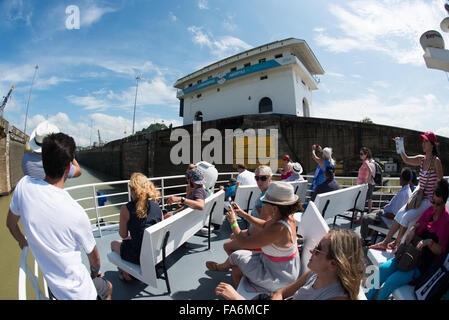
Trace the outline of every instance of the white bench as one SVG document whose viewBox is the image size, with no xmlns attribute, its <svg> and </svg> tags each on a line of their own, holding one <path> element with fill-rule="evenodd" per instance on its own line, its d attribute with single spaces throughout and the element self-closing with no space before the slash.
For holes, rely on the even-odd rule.
<svg viewBox="0 0 449 320">
<path fill-rule="evenodd" d="M 194 210 L 190 208 L 181 211 L 173 216 L 166 219 L 147 228 L 144 233 L 140 257 L 140 266 L 124 260 L 115 252 L 110 252 L 107 256 L 110 262 L 116 265 L 122 270 L 130 274 L 141 281 L 155 288 L 158 288 L 158 278 L 164 278 L 169 295 L 171 292 L 168 277 L 166 262 L 166 257 L 173 252 L 205 226 L 209 225 L 208 240 L 208 249 L 210 249 L 210 223 L 215 220 L 216 222 L 223 221 L 224 191 L 221 190 L 205 199 L 205 210 Z M 164 276 L 158 276 L 156 268 L 157 264 L 161 264 Z"/>
<path fill-rule="evenodd" d="M 306 201 L 306 196 L 308 187 L 308 183 L 307 180 L 303 180 L 305 181 L 298 181 L 286 182 L 289 183 L 293 186 L 294 190 L 294 192 L 299 198 L 302 204 L 304 204 Z"/>
<path fill-rule="evenodd" d="M 363 212 L 365 207 L 366 193 L 368 188 L 367 184 L 363 184 L 320 194 L 317 195 L 314 202 L 320 213 L 321 212 L 325 220 L 334 217 L 334 226 L 337 216 L 340 216 L 348 219 L 348 217 L 342 214 L 348 211 L 352 211 L 351 224 L 351 229 L 353 224 L 352 219 L 354 218 L 357 211 Z"/>
<path fill-rule="evenodd" d="M 235 197 L 234 202 L 238 204 L 241 209 L 248 213 L 254 206 L 256 202 L 260 197 L 261 196 L 261 192 L 258 186 L 256 185 L 244 185 L 238 187 L 236 193 Z"/>
</svg>

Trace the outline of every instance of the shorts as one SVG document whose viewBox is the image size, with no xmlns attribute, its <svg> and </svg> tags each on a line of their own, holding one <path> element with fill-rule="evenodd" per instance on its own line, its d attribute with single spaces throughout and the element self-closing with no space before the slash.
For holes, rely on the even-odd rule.
<svg viewBox="0 0 449 320">
<path fill-rule="evenodd" d="M 97 299 L 95 300 L 107 300 L 108 296 L 109 296 L 110 286 L 108 281 L 102 277 L 97 277 L 93 279 L 92 280 L 95 288 L 97 292 Z M 57 299 L 52 293 L 50 289 L 51 288 L 48 288 L 50 301 L 51 300 L 57 300 Z"/>
<path fill-rule="evenodd" d="M 96 289 L 97 293 L 97 300 L 107 300 L 110 290 L 110 286 L 108 281 L 102 277 L 97 277 L 92 280 Z"/>
<path fill-rule="evenodd" d="M 367 194 L 366 196 L 366 200 L 371 200 L 373 195 L 374 187 L 376 185 L 368 184 Z"/>
</svg>

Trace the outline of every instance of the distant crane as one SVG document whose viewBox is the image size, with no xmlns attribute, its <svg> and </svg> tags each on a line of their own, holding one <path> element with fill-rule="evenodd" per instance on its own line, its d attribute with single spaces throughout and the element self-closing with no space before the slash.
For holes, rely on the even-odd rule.
<svg viewBox="0 0 449 320">
<path fill-rule="evenodd" d="M 100 133 L 99 128 L 98 130 L 98 134 L 99 146 L 103 145 L 102 144 Z"/>
<path fill-rule="evenodd" d="M 10 99 L 11 94 L 14 88 L 14 85 L 12 85 L 12 86 L 8 93 L 4 98 L 1 105 L 0 106 L 0 110 L 2 118 L 3 116 L 3 112 L 9 99 Z"/>
</svg>

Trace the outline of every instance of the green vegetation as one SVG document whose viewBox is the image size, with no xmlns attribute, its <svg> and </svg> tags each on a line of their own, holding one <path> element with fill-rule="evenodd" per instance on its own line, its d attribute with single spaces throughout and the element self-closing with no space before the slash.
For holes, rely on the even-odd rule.
<svg viewBox="0 0 449 320">
<path fill-rule="evenodd" d="M 169 128 L 163 123 L 153 123 L 145 129 L 143 129 L 141 130 L 136 132 L 135 135 L 138 135 L 150 133 L 156 131 L 167 129 Z"/>
</svg>

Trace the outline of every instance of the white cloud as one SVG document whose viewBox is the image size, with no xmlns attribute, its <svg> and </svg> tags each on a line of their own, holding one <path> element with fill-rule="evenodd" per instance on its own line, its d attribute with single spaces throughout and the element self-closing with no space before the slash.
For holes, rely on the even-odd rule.
<svg viewBox="0 0 449 320">
<path fill-rule="evenodd" d="M 330 31 L 320 27 L 313 29 L 317 33 L 315 40 L 318 44 L 325 47 L 332 52 L 347 52 L 355 50 L 363 50 L 378 51 L 390 56 L 398 63 L 419 65 L 423 64 L 423 52 L 418 40 L 426 30 L 435 29 L 444 16 L 443 0 L 435 1 L 419 0 L 401 1 L 395 0 L 361 1 L 356 0 L 343 5 L 329 4 L 329 11 L 337 18 L 338 22 L 332 32 L 340 31 L 340 35 L 329 35 Z"/>
<path fill-rule="evenodd" d="M 121 116 L 113 116 L 100 113 L 92 113 L 85 121 L 79 122 L 72 121 L 66 113 L 60 112 L 58 114 L 49 116 L 48 118 L 38 114 L 28 119 L 27 128 L 27 132 L 31 132 L 40 122 L 47 120 L 55 125 L 63 132 L 71 136 L 75 139 L 77 146 L 88 146 L 94 142 L 98 142 L 98 130 L 100 131 L 101 141 L 108 142 L 123 138 L 131 134 L 132 130 L 132 116 L 128 119 Z M 181 121 L 160 118 L 146 117 L 136 117 L 135 128 L 136 132 L 148 127 L 153 122 L 165 123 L 168 127 L 171 122 L 174 127 L 182 125 Z"/>
<path fill-rule="evenodd" d="M 105 8 L 97 7 L 95 3 L 91 4 L 87 7 L 86 8 L 80 7 L 80 17 L 81 27 L 87 27 L 97 22 L 101 19 L 103 15 L 117 11 L 117 9 L 110 8 L 108 7 L 103 7 Z"/>
<path fill-rule="evenodd" d="M 178 20 L 178 18 L 173 14 L 174 13 L 170 11 L 169 14 L 169 16 L 170 20 L 174 22 Z"/>
<path fill-rule="evenodd" d="M 193 34 L 193 42 L 200 45 L 201 47 L 205 46 L 209 48 L 212 54 L 217 58 L 223 58 L 228 56 L 233 55 L 239 52 L 251 49 L 253 47 L 242 40 L 232 36 L 223 36 L 218 39 L 214 39 L 213 35 L 210 35 L 205 32 L 202 27 L 192 26 L 187 29 Z"/>
<path fill-rule="evenodd" d="M 83 110 L 97 110 L 101 111 L 113 108 L 126 109 L 133 109 L 136 91 L 136 87 L 132 86 L 120 92 L 108 91 L 105 89 L 98 90 L 86 96 L 76 96 L 72 95 L 67 97 L 68 101 L 78 106 L 84 107 Z M 178 101 L 176 97 L 176 90 L 171 85 L 167 84 L 164 78 L 157 76 L 149 81 L 143 80 L 139 82 L 136 105 L 141 106 L 162 105 L 169 107 L 176 108 L 178 104 Z"/>
<path fill-rule="evenodd" d="M 388 100 L 384 94 L 368 89 L 368 93 L 360 95 L 353 99 L 345 99 L 341 100 L 335 99 L 329 101 L 323 104 L 315 104 L 314 116 L 325 118 L 355 121 L 359 121 L 368 116 L 374 123 L 411 129 L 425 131 L 431 130 L 436 132 L 439 127 L 444 132 L 446 125 L 445 121 L 441 118 L 441 114 L 445 114 L 449 107 L 440 101 L 435 95 L 431 94 L 420 96 L 413 96 L 411 95 L 406 98 L 400 97 Z"/>
<path fill-rule="evenodd" d="M 198 8 L 203 10 L 208 9 L 208 0 L 198 0 Z"/>
</svg>

